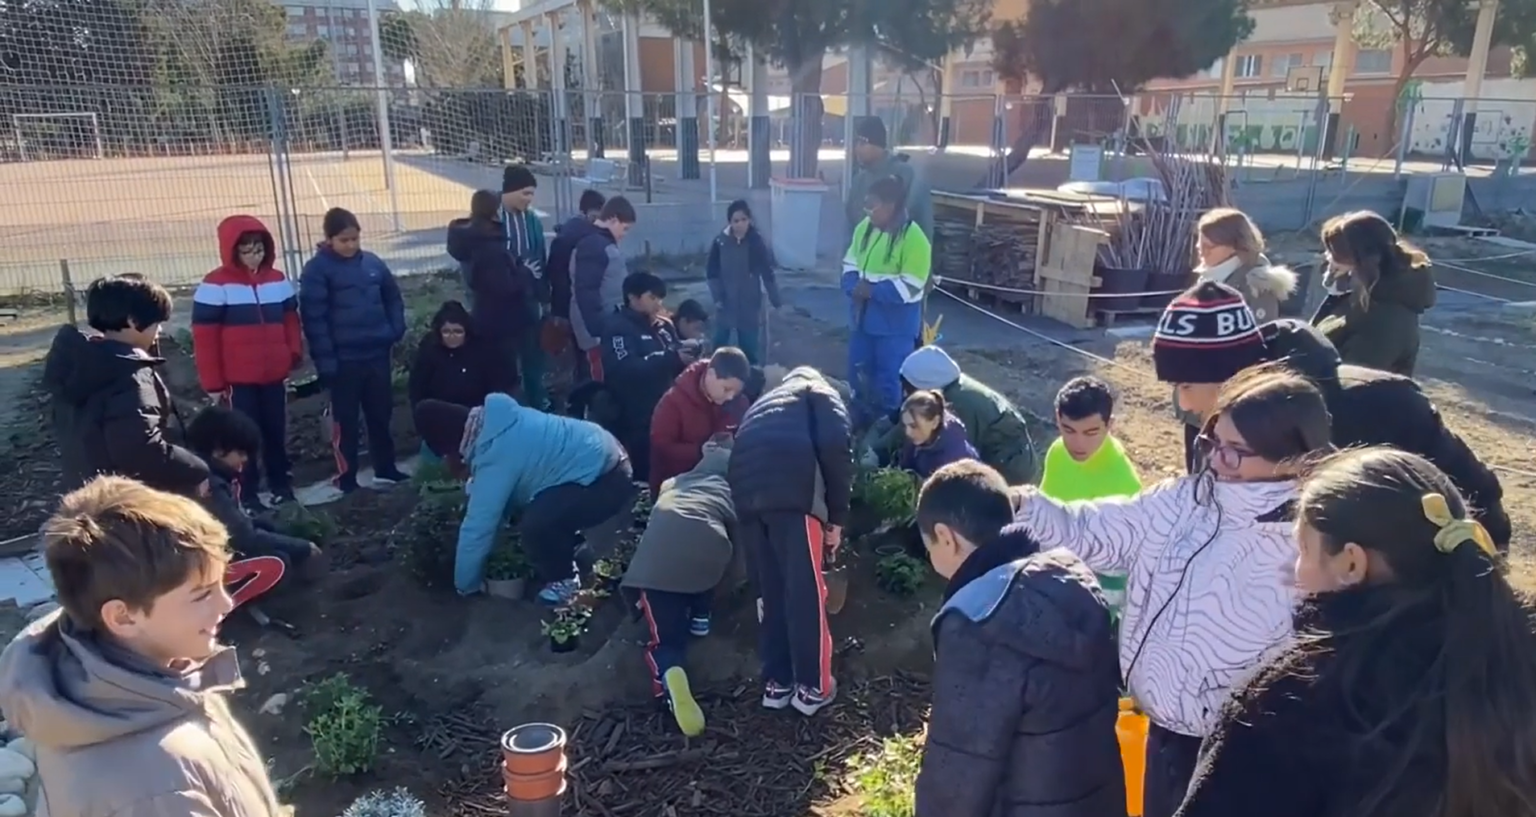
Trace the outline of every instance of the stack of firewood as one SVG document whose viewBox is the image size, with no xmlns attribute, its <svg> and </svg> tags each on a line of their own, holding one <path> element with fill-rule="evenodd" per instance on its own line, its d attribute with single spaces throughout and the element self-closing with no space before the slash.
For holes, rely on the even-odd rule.
<svg viewBox="0 0 1536 817">
<path fill-rule="evenodd" d="M 1037 232 L 1021 225 L 1008 223 L 988 224 L 976 227 L 970 221 L 939 220 L 935 226 L 934 273 L 953 283 L 969 282 L 1015 289 L 1033 289 Z"/>
</svg>

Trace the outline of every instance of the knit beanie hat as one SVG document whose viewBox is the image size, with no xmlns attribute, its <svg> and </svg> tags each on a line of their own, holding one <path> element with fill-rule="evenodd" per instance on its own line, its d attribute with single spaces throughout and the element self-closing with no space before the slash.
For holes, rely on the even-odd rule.
<svg viewBox="0 0 1536 817">
<path fill-rule="evenodd" d="M 921 347 L 909 354 L 900 366 L 899 375 L 917 390 L 935 389 L 942 390 L 957 381 L 962 373 L 957 363 L 940 347 L 930 345 Z"/>
<path fill-rule="evenodd" d="M 888 148 L 888 139 L 886 127 L 881 119 L 875 116 L 867 116 L 860 119 L 856 124 L 855 133 L 856 138 L 861 139 L 873 146 L 883 148 Z"/>
<path fill-rule="evenodd" d="M 502 194 L 537 187 L 537 181 L 532 171 L 526 165 L 517 164 L 506 166 L 503 173 Z"/>
<path fill-rule="evenodd" d="M 426 399 L 417 404 L 413 414 L 416 429 L 427 446 L 434 454 L 445 459 L 458 456 L 470 410 L 463 406 L 435 399 Z"/>
<path fill-rule="evenodd" d="M 1237 290 L 1220 282 L 1206 281 L 1198 284 L 1178 296 L 1163 312 L 1153 336 L 1152 351 L 1157 378 L 1162 382 L 1212 384 L 1225 382 L 1241 370 L 1264 360 L 1266 355 L 1264 342 L 1254 315 Z"/>
</svg>

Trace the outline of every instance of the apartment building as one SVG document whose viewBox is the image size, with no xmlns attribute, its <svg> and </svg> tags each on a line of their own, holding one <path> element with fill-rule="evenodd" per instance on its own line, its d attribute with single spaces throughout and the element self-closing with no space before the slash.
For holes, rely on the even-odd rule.
<svg viewBox="0 0 1536 817">
<path fill-rule="evenodd" d="M 287 34 L 290 39 L 299 42 L 308 42 L 318 39 L 326 41 L 331 47 L 337 80 L 341 85 L 375 85 L 372 39 L 367 0 L 295 0 L 281 3 L 287 14 Z M 392 86 L 402 85 L 406 82 L 403 64 L 385 59 L 385 83 Z M 376 0 L 375 5 L 380 13 L 394 11 L 398 8 L 392 0 Z"/>
</svg>

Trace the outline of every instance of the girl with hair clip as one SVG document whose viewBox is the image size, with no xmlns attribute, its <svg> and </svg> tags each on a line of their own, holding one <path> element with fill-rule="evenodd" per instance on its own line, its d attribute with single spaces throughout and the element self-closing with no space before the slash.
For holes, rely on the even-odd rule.
<svg viewBox="0 0 1536 817">
<path fill-rule="evenodd" d="M 1310 382 L 1278 366 L 1251 367 L 1229 380 L 1200 433 L 1201 465 L 1195 474 L 1162 482 L 1132 497 L 1063 503 L 1043 496 L 1035 488 L 1024 488 L 1015 522 L 1038 540 L 1042 551 L 1060 547 L 1077 554 L 1094 572 L 1127 576 L 1119 644 L 1120 667 L 1131 697 L 1149 720 L 1144 781 L 1144 817 L 1170 817 L 1183 799 L 1203 740 L 1215 724 L 1229 690 L 1269 652 L 1289 638 L 1297 592 L 1286 576 L 1295 557 L 1287 511 L 1297 495 L 1297 477 L 1308 457 L 1331 448 L 1329 416 L 1321 394 Z"/>
<path fill-rule="evenodd" d="M 1429 258 L 1425 253 L 1402 239 L 1384 217 L 1368 210 L 1339 215 L 1324 224 L 1321 237 L 1329 267 L 1324 282 L 1329 293 L 1311 321 L 1337 349 L 1343 362 L 1412 377 L 1420 344 L 1420 315 L 1435 304 L 1436 292 Z"/>
<path fill-rule="evenodd" d="M 938 390 L 920 390 L 909 395 L 902 405 L 900 419 L 906 440 L 902 447 L 897 460 L 898 467 L 913 472 L 920 479 L 925 480 L 940 468 L 951 463 L 967 459 L 978 459 L 978 453 L 968 438 L 965 424 L 948 407 L 942 392 Z"/>
<path fill-rule="evenodd" d="M 1388 448 L 1350 450 L 1324 462 L 1304 478 L 1296 508 L 1296 581 L 1311 601 L 1296 617 L 1302 638 L 1265 665 L 1227 704 L 1220 724 L 1204 746 L 1198 772 L 1179 814 L 1185 817 L 1531 817 L 1536 814 L 1536 652 L 1531 608 L 1507 580 L 1506 566 L 1446 475 L 1420 456 Z"/>
<path fill-rule="evenodd" d="M 907 189 L 902 181 L 892 175 L 871 184 L 865 202 L 867 216 L 856 228 L 843 262 L 842 290 L 849 298 L 850 331 L 848 373 L 857 403 L 862 410 L 861 423 L 880 417 L 894 418 L 903 400 L 900 369 L 922 330 L 922 302 L 930 279 L 931 245 L 923 231 L 911 221 L 906 210 Z"/>
</svg>

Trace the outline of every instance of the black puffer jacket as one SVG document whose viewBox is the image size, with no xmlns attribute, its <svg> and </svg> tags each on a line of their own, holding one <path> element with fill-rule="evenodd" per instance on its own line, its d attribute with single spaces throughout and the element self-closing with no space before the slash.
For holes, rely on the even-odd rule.
<svg viewBox="0 0 1536 817">
<path fill-rule="evenodd" d="M 727 474 L 738 516 L 768 512 L 790 512 L 814 516 L 832 525 L 843 525 L 847 522 L 854 475 L 851 420 L 841 396 L 820 372 L 808 366 L 791 370 L 780 385 L 768 391 L 745 412 L 737 431 Z"/>
<path fill-rule="evenodd" d="M 601 349 L 604 383 L 619 402 L 622 414 L 617 435 L 628 444 L 641 438 L 648 439 L 652 416 L 657 405 L 686 365 L 679 353 L 678 334 L 671 321 L 665 318 L 653 318 L 626 307 L 611 312 L 603 335 Z"/>
<path fill-rule="evenodd" d="M 972 554 L 953 577 L 933 626 L 936 649 L 932 706 L 924 755 L 916 786 L 916 817 L 1125 817 L 1124 775 L 1116 732 L 1120 675 L 1109 609 L 1089 568 L 1064 549 L 1041 553 L 1025 531 L 1014 528 Z"/>
<path fill-rule="evenodd" d="M 1507 550 L 1511 535 L 1511 524 L 1502 504 L 1502 488 L 1496 475 L 1480 461 L 1461 438 L 1446 427 L 1434 405 L 1411 378 L 1341 362 L 1339 354 L 1318 329 L 1299 320 L 1285 319 L 1261 326 L 1270 360 L 1286 360 L 1290 366 L 1320 388 L 1332 417 L 1332 440 L 1336 446 L 1389 445 L 1427 458 L 1450 477 L 1501 550 Z"/>
<path fill-rule="evenodd" d="M 62 492 L 71 491 L 100 473 L 128 476 L 160 490 L 191 496 L 210 473 L 201 458 L 171 441 L 171 419 L 175 414 L 168 391 L 154 369 L 165 361 L 119 342 L 86 335 L 73 326 L 61 326 L 44 361 L 43 386 L 50 393 L 54 435 L 62 452 Z"/>
</svg>

